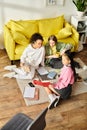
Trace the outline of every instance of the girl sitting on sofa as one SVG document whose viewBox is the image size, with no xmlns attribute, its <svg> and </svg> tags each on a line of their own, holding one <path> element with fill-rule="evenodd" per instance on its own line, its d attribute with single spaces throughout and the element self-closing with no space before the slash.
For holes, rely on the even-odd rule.
<svg viewBox="0 0 87 130">
<path fill-rule="evenodd" d="M 74 46 L 70 43 L 65 44 L 67 43 L 58 42 L 56 36 L 55 35 L 51 35 L 48 39 L 48 42 L 45 46 L 46 53 L 45 60 L 45 64 L 51 66 L 53 68 L 62 68 L 63 65 L 61 60 L 61 56 L 65 51 L 73 49 Z"/>
<path fill-rule="evenodd" d="M 41 63 L 42 66 L 44 66 L 44 65 L 45 49 L 43 45 L 42 46 L 43 40 L 43 36 L 42 38 L 41 34 L 37 33 L 35 33 L 31 36 L 30 41 L 31 45 L 30 43 L 28 46 L 24 51 L 20 59 L 20 68 L 17 68 L 15 65 L 11 66 L 6 66 L 4 69 L 12 71 L 14 71 L 14 73 L 9 73 L 4 75 L 4 77 L 7 77 L 12 78 L 12 77 L 20 79 L 32 79 L 34 77 L 35 73 L 35 69 L 37 69 Z"/>
</svg>

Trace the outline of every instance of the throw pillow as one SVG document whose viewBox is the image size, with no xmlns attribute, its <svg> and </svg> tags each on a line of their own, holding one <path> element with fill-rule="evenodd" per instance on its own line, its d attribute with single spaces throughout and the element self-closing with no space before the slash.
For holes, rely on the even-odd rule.
<svg viewBox="0 0 87 130">
<path fill-rule="evenodd" d="M 12 31 L 13 38 L 15 42 L 21 45 L 25 46 L 29 44 L 29 39 L 28 39 L 21 33 L 16 31 Z"/>
<path fill-rule="evenodd" d="M 66 27 L 62 29 L 61 29 L 58 34 L 58 39 L 63 39 L 69 37 L 71 35 L 72 35 L 71 27 Z"/>
<path fill-rule="evenodd" d="M 7 27 L 11 29 L 11 31 L 15 31 L 19 32 L 23 34 L 28 38 L 30 38 L 33 33 L 38 32 L 38 28 L 37 21 L 35 20 L 21 20 L 17 21 L 11 20 L 7 23 Z"/>
<path fill-rule="evenodd" d="M 40 34 L 41 33 L 43 37 L 48 37 L 53 34 L 56 35 L 57 35 L 59 31 L 63 28 L 64 19 L 64 15 L 60 16 L 57 16 L 59 17 L 53 18 L 43 19 L 38 21 L 39 29 Z"/>
</svg>

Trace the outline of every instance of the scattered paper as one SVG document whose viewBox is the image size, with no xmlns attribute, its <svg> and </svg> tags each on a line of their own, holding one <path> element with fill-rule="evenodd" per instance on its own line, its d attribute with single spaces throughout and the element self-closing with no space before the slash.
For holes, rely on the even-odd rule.
<svg viewBox="0 0 87 130">
<path fill-rule="evenodd" d="M 23 96 L 26 98 L 30 97 L 28 98 L 34 98 L 35 92 L 35 88 L 33 87 L 26 86 L 24 92 Z"/>
<path fill-rule="evenodd" d="M 39 69 L 37 69 L 38 73 L 41 75 L 49 74 L 48 73 L 48 71 L 43 67 L 39 67 Z"/>
</svg>

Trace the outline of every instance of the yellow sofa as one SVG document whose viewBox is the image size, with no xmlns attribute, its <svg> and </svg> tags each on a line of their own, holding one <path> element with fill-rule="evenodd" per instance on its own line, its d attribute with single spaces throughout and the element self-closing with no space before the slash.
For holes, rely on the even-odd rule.
<svg viewBox="0 0 87 130">
<path fill-rule="evenodd" d="M 19 60 L 21 55 L 24 50 L 28 45 L 29 44 L 29 40 L 32 34 L 36 32 L 37 32 L 41 33 L 44 39 L 44 43 L 42 44 L 46 44 L 47 42 L 48 37 L 53 34 L 58 38 L 58 41 L 63 42 L 67 44 L 68 43 L 72 43 L 74 46 L 74 50 L 71 50 L 75 52 L 76 52 L 78 48 L 79 35 L 77 31 L 65 20 L 64 15 L 62 15 L 55 18 L 40 19 L 36 20 L 17 20 L 19 21 L 10 20 L 6 25 L 5 23 L 4 30 L 4 45 L 10 60 L 12 61 L 17 60 Z"/>
</svg>

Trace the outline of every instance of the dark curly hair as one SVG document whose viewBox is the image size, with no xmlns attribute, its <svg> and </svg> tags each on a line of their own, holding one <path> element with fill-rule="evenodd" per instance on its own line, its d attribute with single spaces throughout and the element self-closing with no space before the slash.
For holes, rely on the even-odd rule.
<svg viewBox="0 0 87 130">
<path fill-rule="evenodd" d="M 38 39 L 43 41 L 43 38 L 41 34 L 39 33 L 35 33 L 31 36 L 30 41 L 31 45 L 32 44 L 37 40 L 38 40 Z"/>
</svg>

